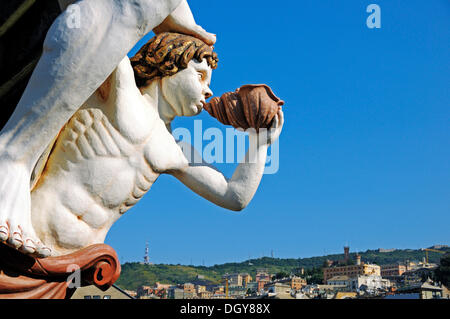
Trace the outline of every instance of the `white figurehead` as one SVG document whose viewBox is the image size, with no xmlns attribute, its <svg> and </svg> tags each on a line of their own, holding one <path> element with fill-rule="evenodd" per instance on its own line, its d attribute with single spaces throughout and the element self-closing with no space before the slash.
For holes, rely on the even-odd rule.
<svg viewBox="0 0 450 319">
<path fill-rule="evenodd" d="M 62 13 L 52 25 L 45 39 L 42 56 L 33 73 L 26 89 L 12 116 L 0 133 L 0 241 L 25 253 L 43 256 L 49 255 L 50 251 L 42 242 L 33 228 L 31 217 L 30 183 L 32 171 L 38 169 L 43 162 L 38 163 L 39 158 L 47 158 L 46 150 L 50 150 L 55 138 L 66 123 L 113 71 L 132 48 L 143 36 L 152 30 L 157 34 L 168 31 L 192 35 L 213 46 L 215 37 L 196 24 L 186 0 L 81 0 L 76 2 L 76 10 L 68 10 Z M 79 23 L 73 24 L 73 12 L 76 12 Z M 76 1 L 60 0 L 61 4 L 66 5 Z M 121 124 L 121 129 L 135 124 Z M 110 118 L 113 124 L 115 119 Z"/>
<path fill-rule="evenodd" d="M 109 229 L 118 218 L 139 201 L 161 174 L 171 174 L 199 195 L 220 206 L 237 212 L 245 208 L 256 192 L 264 171 L 268 147 L 280 135 L 283 124 L 283 112 L 279 111 L 268 134 L 250 133 L 250 143 L 256 146 L 253 161 L 243 159 L 230 180 L 212 166 L 194 159 L 188 155 L 196 153 L 191 146 L 177 142 L 171 134 L 170 124 L 176 116 L 194 116 L 200 113 L 206 100 L 212 93 L 209 87 L 212 73 L 217 64 L 218 59 L 212 48 L 196 38 L 175 33 L 162 33 L 150 40 L 131 61 L 125 57 L 112 74 L 72 117 L 58 135 L 48 159 L 45 152 L 34 173 L 33 188 L 31 195 L 32 224 L 37 236 L 48 250 L 47 254 L 55 256 L 71 253 L 96 243 L 103 243 Z M 29 250 L 37 248 L 35 243 L 25 242 Z"/>
</svg>

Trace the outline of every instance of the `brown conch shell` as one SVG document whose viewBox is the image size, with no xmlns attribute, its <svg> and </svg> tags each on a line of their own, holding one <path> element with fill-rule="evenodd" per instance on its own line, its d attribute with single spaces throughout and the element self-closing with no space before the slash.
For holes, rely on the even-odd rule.
<svg viewBox="0 0 450 319">
<path fill-rule="evenodd" d="M 224 93 L 221 97 L 214 97 L 204 107 L 207 112 L 223 124 L 243 129 L 253 128 L 257 130 L 270 127 L 273 119 L 284 102 L 277 97 L 273 92 L 270 87 L 264 84 L 258 84 L 254 85 L 245 85 L 233 92 Z"/>
</svg>

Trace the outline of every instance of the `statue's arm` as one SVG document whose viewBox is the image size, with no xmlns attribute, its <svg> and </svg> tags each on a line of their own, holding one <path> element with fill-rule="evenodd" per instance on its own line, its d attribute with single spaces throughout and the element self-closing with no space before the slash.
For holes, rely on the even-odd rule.
<svg viewBox="0 0 450 319">
<path fill-rule="evenodd" d="M 276 140 L 281 132 L 284 120 L 282 111 L 280 110 L 274 121 L 272 128 L 266 135 L 249 134 L 249 140 L 251 144 L 256 146 L 254 151 L 248 151 L 245 158 L 238 166 L 230 179 L 226 178 L 222 173 L 212 166 L 202 161 L 199 155 L 191 145 L 182 147 L 185 154 L 189 162 L 188 166 L 169 172 L 196 193 L 219 206 L 235 211 L 239 211 L 245 208 L 249 203 L 255 194 L 261 180 L 264 171 L 268 148 L 271 143 Z M 193 158 L 190 158 L 191 153 Z"/>
</svg>

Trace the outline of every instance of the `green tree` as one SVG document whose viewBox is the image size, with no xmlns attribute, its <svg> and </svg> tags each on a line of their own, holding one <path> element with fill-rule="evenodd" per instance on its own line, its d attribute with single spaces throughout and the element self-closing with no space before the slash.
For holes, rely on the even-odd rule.
<svg viewBox="0 0 450 319">
<path fill-rule="evenodd" d="M 440 260 L 440 264 L 438 268 L 435 272 L 436 279 L 446 286 L 447 287 L 449 286 L 450 282 L 450 253 L 446 253 Z"/>
</svg>

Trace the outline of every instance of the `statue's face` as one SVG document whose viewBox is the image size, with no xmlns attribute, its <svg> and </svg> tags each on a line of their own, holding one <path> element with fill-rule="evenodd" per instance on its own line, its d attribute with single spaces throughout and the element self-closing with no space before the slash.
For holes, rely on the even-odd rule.
<svg viewBox="0 0 450 319">
<path fill-rule="evenodd" d="M 209 87 L 211 79 L 212 70 L 205 59 L 200 62 L 194 59 L 189 62 L 188 67 L 172 76 L 163 77 L 161 81 L 161 90 L 166 100 L 176 113 L 177 116 L 193 116 L 199 114 L 203 108 L 203 103 L 206 103 L 206 99 L 212 96 L 212 92 Z"/>
</svg>

